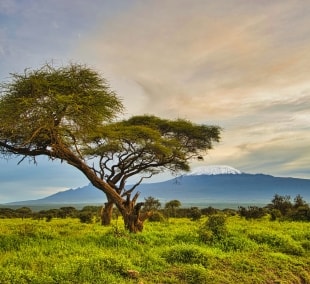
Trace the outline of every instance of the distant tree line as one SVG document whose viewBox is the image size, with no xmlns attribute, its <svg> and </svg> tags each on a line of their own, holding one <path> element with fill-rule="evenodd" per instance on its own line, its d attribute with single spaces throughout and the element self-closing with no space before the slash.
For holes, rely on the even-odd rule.
<svg viewBox="0 0 310 284">
<path fill-rule="evenodd" d="M 196 207 L 184 208 L 181 207 L 181 202 L 177 200 L 172 200 L 166 203 L 163 207 L 158 199 L 151 197 L 145 198 L 144 206 L 141 212 L 154 212 L 149 219 L 149 221 L 158 222 L 167 220 L 172 217 L 175 218 L 189 218 L 194 221 L 199 219 L 204 216 L 210 216 L 222 213 L 226 215 L 238 215 L 247 219 L 257 219 L 269 216 L 270 220 L 310 221 L 310 205 L 298 194 L 292 202 L 290 196 L 283 196 L 276 194 L 268 205 L 264 207 L 252 206 L 244 207 L 240 206 L 237 210 L 227 208 L 222 210 L 214 208 L 210 206 L 206 208 L 200 208 Z M 74 207 L 68 207 L 62 207 L 58 209 L 53 209 L 43 210 L 36 212 L 27 207 L 22 207 L 17 209 L 5 208 L 0 208 L 0 218 L 22 218 L 20 219 L 30 218 L 38 220 L 44 220 L 48 222 L 55 218 L 79 218 L 82 223 L 88 223 L 99 222 L 102 216 L 102 206 L 86 206 L 79 210 Z M 114 207 L 112 218 L 117 219 L 120 215 L 118 210 Z"/>
<path fill-rule="evenodd" d="M 181 203 L 177 200 L 172 200 L 165 204 L 164 208 L 161 208 L 159 201 L 151 197 L 145 199 L 145 204 L 147 204 L 149 211 L 155 212 L 149 221 L 158 221 L 164 218 L 174 217 L 177 218 L 184 218 L 184 217 L 192 219 L 193 221 L 198 220 L 203 216 L 208 216 L 215 215 L 219 213 L 223 213 L 226 215 L 235 215 L 237 214 L 248 219 L 258 219 L 269 215 L 270 220 L 280 220 L 303 221 L 310 221 L 310 205 L 304 200 L 302 196 L 298 195 L 295 197 L 293 202 L 291 202 L 291 197 L 287 195 L 283 196 L 275 194 L 270 204 L 264 207 L 252 206 L 244 207 L 240 206 L 237 210 L 227 208 L 222 210 L 214 208 L 210 206 L 206 208 L 191 207 L 189 208 L 181 208 Z"/>
<path fill-rule="evenodd" d="M 43 220 L 50 221 L 54 218 L 63 218 L 61 219 L 70 218 L 79 218 L 83 222 L 89 222 L 97 216 L 100 211 L 101 207 L 95 206 L 86 206 L 79 210 L 74 207 L 68 206 L 70 207 L 62 207 L 58 209 L 41 210 L 37 212 L 32 211 L 30 207 L 22 207 L 17 209 L 5 208 L 0 208 L 0 218 L 30 218 L 38 220 Z"/>
<path fill-rule="evenodd" d="M 287 195 L 283 196 L 276 194 L 271 201 L 266 207 L 262 208 L 254 206 L 250 206 L 247 208 L 243 207 L 239 207 L 239 212 L 238 210 L 239 215 L 248 219 L 255 219 L 263 217 L 269 215 L 271 220 L 280 220 L 303 221 L 310 221 L 310 207 L 308 203 L 304 200 L 302 196 L 298 195 L 295 197 L 293 202 L 291 201 L 291 197 Z"/>
</svg>

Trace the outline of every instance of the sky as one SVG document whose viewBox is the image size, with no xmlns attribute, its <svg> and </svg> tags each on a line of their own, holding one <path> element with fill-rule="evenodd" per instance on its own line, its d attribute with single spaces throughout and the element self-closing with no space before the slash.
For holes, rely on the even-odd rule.
<svg viewBox="0 0 310 284">
<path fill-rule="evenodd" d="M 286 177 L 310 178 L 310 83 L 309 79 L 310 61 L 310 2 L 301 0 L 250 1 L 246 0 L 108 0 L 0 0 L 0 82 L 10 81 L 10 73 L 22 73 L 25 68 L 36 69 L 48 62 L 61 66 L 71 62 L 85 64 L 102 74 L 123 101 L 126 109 L 124 117 L 142 114 L 152 114 L 169 119 L 184 118 L 196 123 L 217 125 L 223 127 L 222 140 L 208 153 L 203 162 L 192 162 L 192 167 L 207 165 L 228 165 L 247 173 L 260 173 Z M 18 165 L 18 159 L 0 161 L 0 203 L 41 198 L 59 191 L 86 185 L 88 181 L 82 174 L 68 165 L 41 158 L 36 166 L 25 161 Z M 162 175 L 151 180 L 168 179 L 169 175 Z"/>
</svg>

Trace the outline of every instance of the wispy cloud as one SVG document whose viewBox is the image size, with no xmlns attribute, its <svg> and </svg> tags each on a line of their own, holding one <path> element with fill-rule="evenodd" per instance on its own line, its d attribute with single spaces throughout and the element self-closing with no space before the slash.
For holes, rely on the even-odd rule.
<svg viewBox="0 0 310 284">
<path fill-rule="evenodd" d="M 129 112 L 148 112 L 169 117 L 185 117 L 199 122 L 219 124 L 224 127 L 223 141 L 211 156 L 213 161 L 228 161 L 233 165 L 240 165 L 244 170 L 256 167 L 262 170 L 276 172 L 275 165 L 282 169 L 288 164 L 300 164 L 302 168 L 307 166 L 299 157 L 299 149 L 306 150 L 304 136 L 308 133 L 310 90 L 307 71 L 310 67 L 310 56 L 308 52 L 310 45 L 310 20 L 308 16 L 310 5 L 303 2 L 281 1 L 235 1 L 175 1 L 163 2 L 145 1 L 101 26 L 85 42 L 81 43 L 77 52 L 81 56 L 99 64 L 117 84 L 117 77 L 127 78 L 131 85 L 129 91 L 122 85 L 120 94 L 124 97 Z M 133 100 L 135 91 L 139 92 L 141 100 Z M 295 139 L 302 142 L 295 144 L 297 149 L 291 146 Z M 257 157 L 263 157 L 265 152 L 264 162 L 258 162 Z M 267 167 L 268 163 L 274 165 Z"/>
<path fill-rule="evenodd" d="M 142 89 L 147 100 L 146 105 L 149 110 L 177 116 L 180 112 L 191 117 L 195 113 L 204 113 L 216 115 L 239 111 L 237 107 L 250 97 L 261 95 L 271 97 L 281 88 L 302 83 L 307 80 L 306 70 L 310 67 L 310 56 L 307 52 L 310 42 L 304 39 L 309 34 L 305 26 L 309 26 L 307 17 L 297 17 L 304 9 L 303 5 L 298 6 L 289 1 L 277 5 L 270 4 L 263 7 L 252 2 L 236 1 L 230 11 L 226 5 L 227 1 L 215 5 L 210 1 L 195 2 L 183 1 L 169 1 L 169 3 L 155 2 L 143 4 L 98 29 L 84 44 L 84 52 L 93 54 L 86 54 L 85 58 L 96 58 L 97 62 L 116 76 L 125 76 Z M 295 45 L 289 42 L 293 38 Z"/>
</svg>

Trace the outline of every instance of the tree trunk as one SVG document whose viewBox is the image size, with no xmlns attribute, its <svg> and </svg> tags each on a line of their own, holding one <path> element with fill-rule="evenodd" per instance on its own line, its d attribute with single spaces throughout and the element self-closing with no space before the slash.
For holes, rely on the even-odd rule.
<svg viewBox="0 0 310 284">
<path fill-rule="evenodd" d="M 125 227 L 129 232 L 134 233 L 142 232 L 144 224 L 144 221 L 149 218 L 152 214 L 152 212 L 148 212 L 142 213 L 140 211 L 144 203 L 143 202 L 139 203 L 134 206 L 134 204 L 132 200 L 129 205 L 125 206 L 127 210 L 125 212 L 121 212 L 124 220 L 124 223 Z"/>
<path fill-rule="evenodd" d="M 124 194 L 127 196 L 126 200 L 107 182 L 99 177 L 94 170 L 90 167 L 77 155 L 68 147 L 59 140 L 58 137 L 55 137 L 55 144 L 52 151 L 48 151 L 43 153 L 43 155 L 46 155 L 66 161 L 68 164 L 73 166 L 82 172 L 88 178 L 92 185 L 102 191 L 107 195 L 108 199 L 112 201 L 117 207 L 121 213 L 123 217 L 126 229 L 133 233 L 141 232 L 143 229 L 143 222 L 153 214 L 149 212 L 140 214 L 140 210 L 144 203 L 135 204 L 140 193 L 138 191 L 132 200 L 130 200 L 131 191 Z M 38 152 L 32 153 L 23 149 L 15 152 L 22 154 L 24 150 L 26 154 L 31 156 L 42 155 L 42 153 Z"/>
<path fill-rule="evenodd" d="M 105 226 L 109 226 L 111 223 L 113 212 L 113 208 L 114 202 L 108 199 L 108 200 L 107 204 L 106 202 L 103 208 L 102 206 L 101 215 L 101 225 Z"/>
<path fill-rule="evenodd" d="M 123 216 L 125 227 L 129 232 L 134 233 L 142 232 L 143 230 L 144 225 L 144 221 L 151 216 L 151 213 L 149 212 L 141 214 L 138 216 L 134 213 L 128 214 L 125 216 Z"/>
</svg>

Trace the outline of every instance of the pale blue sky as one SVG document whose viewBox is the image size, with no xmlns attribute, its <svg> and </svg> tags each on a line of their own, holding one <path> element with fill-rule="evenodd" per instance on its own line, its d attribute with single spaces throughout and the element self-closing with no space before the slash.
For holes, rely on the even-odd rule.
<svg viewBox="0 0 310 284">
<path fill-rule="evenodd" d="M 138 114 L 149 113 L 168 118 L 186 118 L 198 123 L 217 124 L 224 128 L 222 142 L 205 158 L 204 162 L 192 166 L 226 164 L 245 172 L 310 178 L 310 84 L 309 80 L 310 60 L 310 3 L 303 1 L 280 0 L 276 1 L 220 0 L 172 0 L 144 1 L 110 0 L 0 0 L 0 82 L 8 80 L 10 72 L 22 72 L 26 68 L 37 68 L 46 62 L 53 61 L 56 65 L 66 64 L 71 61 L 86 64 L 101 72 L 125 103 L 127 116 Z M 58 191 L 85 185 L 89 182 L 76 170 L 66 165 L 43 160 L 35 166 L 24 162 L 17 167 L 18 160 L 0 161 L 0 203 L 44 197 Z"/>
</svg>

